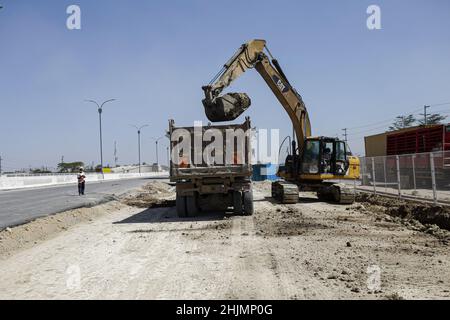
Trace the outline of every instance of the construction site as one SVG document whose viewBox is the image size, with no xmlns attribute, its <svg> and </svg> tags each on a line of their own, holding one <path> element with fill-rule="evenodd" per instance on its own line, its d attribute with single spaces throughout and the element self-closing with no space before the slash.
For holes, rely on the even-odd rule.
<svg viewBox="0 0 450 320">
<path fill-rule="evenodd" d="M 318 75 L 299 74 L 309 68 L 283 40 L 267 30 L 268 39 L 244 38 L 236 34 L 230 41 L 209 43 L 200 56 L 198 48 L 167 43 L 144 49 L 156 56 L 159 49 L 161 60 L 151 58 L 150 64 L 129 71 L 133 59 L 145 59 L 134 55 L 116 74 L 120 79 L 122 74 L 130 77 L 127 84 L 110 82 L 127 99 L 124 110 L 112 109 L 126 99 L 79 100 L 98 109 L 98 125 L 95 110 L 89 109 L 89 121 L 84 110 L 80 125 L 76 111 L 74 124 L 61 123 L 58 114 L 51 116 L 54 126 L 74 131 L 75 137 L 63 131 L 56 136 L 51 125 L 32 157 L 45 159 L 56 148 L 74 160 L 100 156 L 88 169 L 84 161 L 64 162 L 64 156 L 58 165 L 59 170 L 34 171 L 29 164 L 29 172 L 14 166 L 7 156 L 0 157 L 0 300 L 450 300 L 450 123 L 446 122 L 450 102 L 427 103 L 414 109 L 407 107 L 347 108 L 362 102 L 375 106 L 385 100 L 364 101 L 377 79 L 363 87 L 358 68 L 349 68 L 347 86 L 366 88 L 351 98 L 339 89 L 342 84 L 321 79 L 332 74 L 312 58 L 317 52 L 308 53 Z M 72 6 L 67 9 L 67 33 L 78 32 L 73 49 L 94 43 L 77 13 L 96 6 Z M 378 6 L 363 7 L 364 33 L 388 32 L 378 27 Z M 384 87 L 376 92 L 398 102 L 409 93 L 411 88 L 406 84 L 394 93 Z M 5 6 L 12 11 L 3 23 L 12 28 L 12 16 L 25 14 L 22 5 Z M 1 140 L 9 154 L 21 154 L 14 138 Z M 88 62 L 97 61 L 108 75 L 114 62 L 88 55 Z M 153 69 L 159 78 L 148 89 L 139 82 Z M 54 83 L 58 68 L 47 62 L 45 83 Z M 72 56 L 70 61 L 82 69 L 70 75 L 87 79 L 85 65 Z M 93 82 L 77 87 L 84 96 L 93 94 Z M 431 85 L 427 96 L 416 92 L 415 102 L 430 96 L 441 88 Z M 131 106 L 141 100 L 153 105 L 150 111 Z M 190 64 L 171 62 L 182 50 Z M 36 96 L 56 103 L 60 99 L 40 91 Z M 141 28 L 141 25 L 132 25 L 118 39 Z M 128 44 L 134 47 L 143 35 L 137 34 Z M 31 129 L 36 137 L 46 132 L 42 127 Z M 377 63 L 386 68 L 391 64 L 378 57 Z M 408 70 L 417 62 L 413 59 L 404 67 Z M 432 13 L 444 11 L 436 3 Z M 117 144 L 123 151 L 119 165 Z M 110 89 L 98 86 L 105 97 Z M 5 11 L 0 6 L 0 28 Z M 162 84 L 170 75 L 176 82 Z M 123 124 L 122 119 L 143 125 Z M 22 169 L 28 160 L 17 160 Z M 168 18 L 174 12 L 161 9 Z M 359 121 L 367 113 L 374 118 Z M 12 93 L 19 87 L 7 86 Z M 9 39 L 12 49 L 18 45 Z M 104 30 L 93 34 L 110 34 Z"/>
</svg>

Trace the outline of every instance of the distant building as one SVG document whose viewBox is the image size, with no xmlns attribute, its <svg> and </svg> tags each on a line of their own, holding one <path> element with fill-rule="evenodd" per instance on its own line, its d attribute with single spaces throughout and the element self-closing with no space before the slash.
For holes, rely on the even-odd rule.
<svg viewBox="0 0 450 320">
<path fill-rule="evenodd" d="M 378 134 L 365 137 L 365 155 L 368 157 L 420 153 L 445 150 L 443 151 L 450 151 L 450 124 L 439 124 L 437 125 L 417 126 Z"/>
</svg>

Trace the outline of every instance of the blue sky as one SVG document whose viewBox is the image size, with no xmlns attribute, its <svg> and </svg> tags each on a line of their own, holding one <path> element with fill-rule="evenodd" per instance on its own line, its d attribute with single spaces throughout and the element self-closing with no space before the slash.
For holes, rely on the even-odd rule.
<svg viewBox="0 0 450 320">
<path fill-rule="evenodd" d="M 0 0 L 4 8 L 0 10 L 0 152 L 7 170 L 32 166 L 55 166 L 63 154 L 66 161 L 78 160 L 99 163 L 98 146 L 98 117 L 94 105 L 85 103 L 84 99 L 119 99 L 104 108 L 104 162 L 113 164 L 114 140 L 118 145 L 119 163 L 137 163 L 137 134 L 128 124 L 151 124 L 142 131 L 142 160 L 148 162 L 155 162 L 154 142 L 149 138 L 163 135 L 170 117 L 179 125 L 192 125 L 194 120 L 207 121 L 201 104 L 202 94 L 201 86 L 205 85 L 242 43 L 253 38 L 264 38 L 284 69 L 290 81 L 303 96 L 309 110 L 314 135 L 334 135 L 342 133 L 341 128 L 348 127 L 350 144 L 354 152 L 363 154 L 363 135 L 384 131 L 394 116 L 414 111 L 418 113 L 423 105 L 450 102 L 450 2 L 446 0 L 422 1 L 366 1 L 362 0 L 322 1 L 223 1 L 189 0 L 185 1 L 43 0 Z M 246 73 L 229 90 L 249 93 L 253 105 L 246 113 L 258 128 L 280 128 L 282 137 L 291 132 L 289 119 L 258 73 L 254 71 Z M 366 9 L 371 4 L 380 5 L 382 15 L 382 30 L 368 30 L 366 26 Z M 66 8 L 72 4 L 80 5 L 82 14 L 82 30 L 66 29 Z M 164 162 L 167 142 L 162 140 L 160 154 Z M 450 113 L 450 104 L 432 108 Z"/>
</svg>

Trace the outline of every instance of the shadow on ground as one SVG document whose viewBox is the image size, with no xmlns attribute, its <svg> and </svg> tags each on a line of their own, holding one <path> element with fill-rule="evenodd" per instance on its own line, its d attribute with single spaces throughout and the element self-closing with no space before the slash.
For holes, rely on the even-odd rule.
<svg viewBox="0 0 450 320">
<path fill-rule="evenodd" d="M 323 201 L 318 199 L 315 197 L 306 197 L 302 196 L 298 198 L 298 203 L 312 203 L 323 202 Z M 266 201 L 271 203 L 272 204 L 276 204 L 280 205 L 281 203 L 275 199 L 271 197 L 265 197 L 262 199 L 254 200 L 254 202 L 264 202 Z"/>
<path fill-rule="evenodd" d="M 153 223 L 176 222 L 183 222 L 206 221 L 217 221 L 224 220 L 224 218 L 230 216 L 228 213 L 212 212 L 203 213 L 203 212 L 197 214 L 196 216 L 183 218 L 178 217 L 176 211 L 175 207 L 169 207 L 163 208 L 149 208 L 120 221 L 114 222 L 114 224 L 124 224 L 147 223 Z"/>
</svg>

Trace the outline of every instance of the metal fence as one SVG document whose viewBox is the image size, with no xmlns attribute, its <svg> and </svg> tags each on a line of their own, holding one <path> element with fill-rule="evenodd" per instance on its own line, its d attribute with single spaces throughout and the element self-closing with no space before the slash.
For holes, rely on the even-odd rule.
<svg viewBox="0 0 450 320">
<path fill-rule="evenodd" d="M 432 201 L 436 204 L 439 202 L 446 203 L 450 203 L 450 151 L 440 151 L 436 152 L 376 157 L 361 157 L 361 180 L 357 187 L 359 189 L 369 191 L 375 194 L 379 193 L 395 195 L 401 198 L 413 198 L 424 199 Z"/>
</svg>

